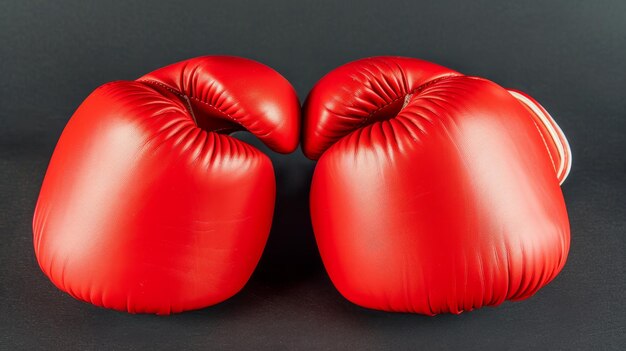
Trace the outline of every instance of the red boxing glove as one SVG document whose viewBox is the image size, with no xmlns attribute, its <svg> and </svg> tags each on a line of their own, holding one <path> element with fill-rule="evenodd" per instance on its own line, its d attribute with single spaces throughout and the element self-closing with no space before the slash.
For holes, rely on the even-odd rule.
<svg viewBox="0 0 626 351">
<path fill-rule="evenodd" d="M 227 135 L 236 130 L 248 130 L 276 152 L 289 153 L 297 147 L 299 132 L 299 102 L 291 85 L 277 72 L 257 62 L 237 57 L 209 56 L 184 61 L 155 71 L 135 81 L 117 81 L 100 86 L 80 106 L 67 125 L 56 147 L 43 183 L 33 221 L 35 252 L 40 266 L 56 286 L 77 298 L 104 307 L 135 313 L 167 314 L 205 307 L 223 301 L 238 292 L 248 280 L 262 253 L 271 226 L 275 197 L 274 169 L 268 157 L 252 146 Z"/>
<path fill-rule="evenodd" d="M 569 222 L 559 182 L 564 180 L 570 167 L 570 152 L 564 135 L 546 111 L 536 102 L 522 93 L 507 90 L 485 79 L 468 76 L 422 60 L 394 57 L 377 57 L 352 62 L 336 69 L 321 79 L 310 93 L 304 108 L 303 151 L 310 159 L 319 159 L 314 173 L 310 199 L 313 228 L 324 264 L 335 286 L 350 301 L 367 308 L 428 314 L 458 313 L 487 305 L 497 305 L 504 301 L 526 299 L 552 280 L 564 266 L 569 248 Z"/>
</svg>

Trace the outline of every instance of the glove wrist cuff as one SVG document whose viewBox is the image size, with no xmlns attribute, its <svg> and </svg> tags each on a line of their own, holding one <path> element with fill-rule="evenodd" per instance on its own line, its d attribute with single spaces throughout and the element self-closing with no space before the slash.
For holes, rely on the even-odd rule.
<svg viewBox="0 0 626 351">
<path fill-rule="evenodd" d="M 552 117 L 536 100 L 524 93 L 516 90 L 508 90 L 510 94 L 514 97 L 531 112 L 534 121 L 545 143 L 553 163 L 559 183 L 562 184 L 567 177 L 570 171 L 572 162 L 571 151 L 569 144 L 564 133 Z"/>
</svg>

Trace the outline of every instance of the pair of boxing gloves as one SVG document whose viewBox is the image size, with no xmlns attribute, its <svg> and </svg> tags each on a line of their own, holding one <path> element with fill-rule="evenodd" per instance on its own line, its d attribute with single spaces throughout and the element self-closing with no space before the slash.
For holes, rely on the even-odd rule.
<svg viewBox="0 0 626 351">
<path fill-rule="evenodd" d="M 428 314 L 455 313 L 529 297 L 553 279 L 564 267 L 569 247 L 569 223 L 560 185 L 570 169 L 571 155 L 565 137 L 550 115 L 535 101 L 523 93 L 422 60 L 397 57 L 375 57 L 352 62 L 330 72 L 311 90 L 303 109 L 303 126 L 300 134 L 300 104 L 292 86 L 279 73 L 253 60 L 209 55 L 164 67 L 133 81 L 115 81 L 99 87 L 83 102 L 65 127 L 50 162 L 37 204 L 33 222 L 35 254 L 41 268 L 56 286 L 76 298 L 100 306 L 135 313 L 169 314 L 214 305 L 236 294 L 248 280 L 260 258 L 271 227 L 276 187 L 271 160 L 256 148 L 228 135 L 246 129 L 277 153 L 294 152 L 301 138 L 304 154 L 317 162 L 311 187 L 310 202 L 313 229 L 325 268 L 339 292 L 355 304 L 374 309 Z"/>
</svg>

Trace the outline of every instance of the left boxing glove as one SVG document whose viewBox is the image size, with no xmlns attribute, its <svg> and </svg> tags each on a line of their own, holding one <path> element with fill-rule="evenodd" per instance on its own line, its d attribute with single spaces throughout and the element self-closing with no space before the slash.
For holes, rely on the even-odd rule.
<svg viewBox="0 0 626 351">
<path fill-rule="evenodd" d="M 81 105 L 67 124 L 53 154 L 42 186 L 33 221 L 34 247 L 40 267 L 56 286 L 78 299 L 108 308 L 135 313 L 169 314 L 213 305 L 230 297 L 241 289 L 249 278 L 261 255 L 271 226 L 275 196 L 275 183 L 272 165 L 268 157 L 252 146 L 227 135 L 233 131 L 248 130 L 274 151 L 288 153 L 297 148 L 299 132 L 299 101 L 291 85 L 277 72 L 255 61 L 236 57 L 208 56 L 185 61 L 157 70 L 134 81 L 115 81 L 99 87 Z"/>
</svg>

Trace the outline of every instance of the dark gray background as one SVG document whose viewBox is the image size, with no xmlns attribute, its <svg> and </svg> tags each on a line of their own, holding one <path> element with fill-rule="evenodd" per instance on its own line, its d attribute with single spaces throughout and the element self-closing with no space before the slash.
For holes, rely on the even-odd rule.
<svg viewBox="0 0 626 351">
<path fill-rule="evenodd" d="M 626 345 L 625 263 L 626 195 L 626 1 L 555 1 L 526 4 L 497 1 L 439 1 L 435 4 L 415 1 L 275 1 L 271 2 L 203 1 L 175 4 L 162 1 L 88 4 L 84 1 L 16 1 L 0 5 L 1 94 L 0 165 L 0 279 L 0 348 L 96 349 L 109 348 L 171 348 L 372 349 L 481 349 L 624 349 Z M 308 213 L 308 191 L 314 163 L 305 159 L 300 151 L 287 156 L 270 153 L 277 173 L 278 195 L 274 224 L 265 253 L 252 279 L 240 294 L 220 305 L 198 311 L 167 317 L 118 313 L 78 302 L 53 287 L 37 267 L 32 248 L 31 220 L 38 191 L 57 138 L 76 107 L 97 86 L 111 80 L 135 78 L 158 67 L 187 58 L 208 54 L 232 54 L 256 59 L 276 69 L 294 84 L 302 101 L 315 82 L 332 68 L 357 58 L 375 55 L 403 55 L 431 60 L 469 74 L 480 75 L 531 94 L 551 112 L 570 139 L 574 158 L 572 173 L 563 188 L 571 219 L 572 237 L 569 261 L 558 278 L 529 300 L 462 314 L 431 317 L 370 311 L 350 304 L 338 294 L 325 274 L 314 241 Z M 242 136 L 258 146 L 255 139 Z"/>
</svg>

